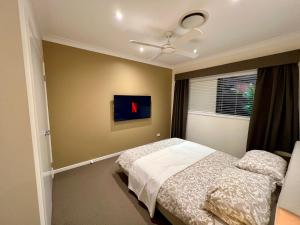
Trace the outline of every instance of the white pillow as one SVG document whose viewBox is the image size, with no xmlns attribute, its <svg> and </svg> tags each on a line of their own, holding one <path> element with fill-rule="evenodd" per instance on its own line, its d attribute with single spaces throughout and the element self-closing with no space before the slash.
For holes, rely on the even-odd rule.
<svg viewBox="0 0 300 225">
<path fill-rule="evenodd" d="M 271 177 L 275 180 L 278 185 L 282 185 L 283 183 L 287 167 L 287 162 L 281 157 L 272 153 L 266 151 L 260 150 L 253 150 L 249 151 L 235 164 L 238 168 L 252 172 L 260 174 L 267 175 Z"/>
</svg>

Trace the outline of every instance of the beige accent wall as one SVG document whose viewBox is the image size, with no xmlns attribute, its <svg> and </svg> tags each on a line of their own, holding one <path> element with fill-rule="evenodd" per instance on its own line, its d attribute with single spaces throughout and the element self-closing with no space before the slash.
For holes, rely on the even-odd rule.
<svg viewBox="0 0 300 225">
<path fill-rule="evenodd" d="M 0 44 L 0 79 L 0 155 L 0 175 L 1 179 L 0 186 L 0 225 L 36 225 L 40 224 L 38 206 L 33 154 L 29 116 L 24 65 L 22 51 L 18 4 L 18 0 L 10 0 L 8 1 L 1 1 L 0 6 L 0 35 L 1 39 Z"/>
<path fill-rule="evenodd" d="M 44 41 L 43 45 L 47 83 L 52 145 L 54 160 L 54 167 L 59 168 L 113 153 L 130 148 L 170 137 L 172 71 L 168 69 L 106 55 Z M 152 118 L 146 119 L 118 122 L 114 122 L 113 117 L 113 94 L 136 95 L 152 95 Z M 157 137 L 158 132 L 161 136 Z"/>
</svg>

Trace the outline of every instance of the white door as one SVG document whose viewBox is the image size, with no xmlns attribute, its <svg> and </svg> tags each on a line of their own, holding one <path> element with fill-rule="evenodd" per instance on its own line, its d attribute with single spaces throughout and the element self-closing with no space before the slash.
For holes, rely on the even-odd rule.
<svg viewBox="0 0 300 225">
<path fill-rule="evenodd" d="M 44 65 L 43 60 L 42 51 L 37 40 L 34 36 L 30 36 L 30 43 L 31 65 L 32 76 L 33 93 L 36 123 L 36 132 L 38 145 L 37 149 L 39 161 L 38 169 L 40 173 L 42 194 L 44 215 L 45 225 L 51 225 L 52 207 L 52 157 L 50 135 L 50 131 L 48 115 L 48 110 L 46 89 L 46 85 L 44 77 Z"/>
<path fill-rule="evenodd" d="M 26 80 L 31 129 L 34 159 L 36 179 L 40 221 L 41 225 L 51 225 L 52 207 L 52 157 L 50 136 L 48 131 L 49 127 L 46 88 L 44 79 L 42 42 L 35 20 L 30 1 L 18 0 L 19 8 L 19 13 L 22 38 L 22 42 Z"/>
</svg>

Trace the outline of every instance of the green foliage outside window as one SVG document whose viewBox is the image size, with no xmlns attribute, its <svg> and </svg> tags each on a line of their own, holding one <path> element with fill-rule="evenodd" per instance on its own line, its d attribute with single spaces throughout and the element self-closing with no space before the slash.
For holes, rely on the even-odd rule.
<svg viewBox="0 0 300 225">
<path fill-rule="evenodd" d="M 249 116 L 251 115 L 253 110 L 253 106 L 255 90 L 255 85 L 251 83 L 250 83 L 246 91 L 243 94 L 243 98 L 244 96 L 247 100 L 247 102 L 245 106 L 244 107 L 244 108 L 247 112 Z"/>
</svg>

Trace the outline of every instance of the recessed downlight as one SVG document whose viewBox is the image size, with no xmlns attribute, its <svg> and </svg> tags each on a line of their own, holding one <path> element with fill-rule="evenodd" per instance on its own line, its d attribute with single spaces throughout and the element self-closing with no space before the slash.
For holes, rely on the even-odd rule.
<svg viewBox="0 0 300 225">
<path fill-rule="evenodd" d="M 123 19 L 123 15 L 121 11 L 117 10 L 115 13 L 115 16 L 117 20 L 121 21 Z"/>
<path fill-rule="evenodd" d="M 196 50 L 195 48 L 193 51 L 194 54 L 197 54 L 198 52 L 197 48 Z"/>
<path fill-rule="evenodd" d="M 144 52 L 144 48 L 142 47 L 140 47 L 139 50 L 142 54 Z"/>
</svg>

